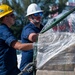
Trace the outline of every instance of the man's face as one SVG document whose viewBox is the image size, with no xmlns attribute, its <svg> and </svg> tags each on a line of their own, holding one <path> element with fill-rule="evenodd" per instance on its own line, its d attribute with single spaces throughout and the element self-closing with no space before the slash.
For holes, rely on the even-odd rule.
<svg viewBox="0 0 75 75">
<path fill-rule="evenodd" d="M 42 18 L 43 13 L 41 11 L 40 13 L 36 13 L 31 15 L 31 20 L 35 22 L 40 23 Z"/>
<path fill-rule="evenodd" d="M 9 13 L 11 14 L 7 15 L 8 21 L 10 25 L 13 25 L 15 22 L 15 15 L 13 13 Z"/>
</svg>

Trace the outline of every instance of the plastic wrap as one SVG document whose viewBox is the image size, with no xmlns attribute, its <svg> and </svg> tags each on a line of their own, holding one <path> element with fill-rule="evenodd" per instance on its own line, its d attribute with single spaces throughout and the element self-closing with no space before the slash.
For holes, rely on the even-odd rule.
<svg viewBox="0 0 75 75">
<path fill-rule="evenodd" d="M 74 67 L 75 63 L 75 14 L 73 13 L 71 14 L 59 23 L 56 25 L 55 29 L 53 28 L 49 30 L 42 34 L 39 34 L 38 40 L 37 51 L 37 56 L 36 58 L 37 62 L 36 66 L 38 70 L 47 70 L 62 71 L 73 71 L 75 66 Z M 53 19 L 52 19 L 48 21 L 48 22 L 43 29 L 45 29 L 52 21 L 53 23 Z M 61 13 L 60 15 L 55 18 L 54 19 L 56 19 L 62 15 Z"/>
</svg>

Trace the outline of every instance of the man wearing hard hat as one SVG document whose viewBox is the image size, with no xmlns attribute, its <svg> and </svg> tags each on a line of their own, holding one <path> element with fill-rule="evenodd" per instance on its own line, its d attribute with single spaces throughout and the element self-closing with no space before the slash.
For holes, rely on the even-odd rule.
<svg viewBox="0 0 75 75">
<path fill-rule="evenodd" d="M 21 36 L 22 43 L 32 43 L 36 41 L 38 36 L 38 34 L 41 30 L 43 27 L 41 24 L 42 16 L 43 16 L 43 12 L 39 6 L 37 4 L 33 3 L 29 5 L 27 9 L 27 14 L 26 15 L 28 18 L 30 22 L 30 23 L 26 25 L 23 29 Z M 32 50 L 26 51 L 22 51 L 22 57 L 20 67 L 21 70 L 28 64 L 33 61 L 33 48 Z M 25 73 L 22 75 L 33 75 L 32 71 L 31 73 Z"/>
<path fill-rule="evenodd" d="M 19 75 L 17 74 L 21 71 L 17 68 L 17 61 L 16 50 L 26 50 L 26 51 L 33 48 L 32 43 L 28 44 L 23 44 L 17 41 L 17 40 L 14 36 L 11 29 L 10 28 L 15 22 L 15 14 L 14 16 L 13 11 L 11 7 L 5 4 L 1 4 L 0 7 L 0 23 L 1 21 L 0 28 L 0 75 Z"/>
</svg>

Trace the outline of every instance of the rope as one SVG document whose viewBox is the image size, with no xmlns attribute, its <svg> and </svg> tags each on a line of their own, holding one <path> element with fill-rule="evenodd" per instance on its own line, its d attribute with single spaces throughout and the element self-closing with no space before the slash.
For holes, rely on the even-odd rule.
<svg viewBox="0 0 75 75">
<path fill-rule="evenodd" d="M 18 75 L 21 75 L 25 72 L 32 72 L 33 71 L 33 67 L 34 63 L 32 62 L 27 65 L 26 66 Z"/>
<path fill-rule="evenodd" d="M 33 75 L 36 75 L 36 57 L 37 51 L 37 47 L 36 43 L 33 43 L 34 49 L 33 60 L 34 61 L 26 65 L 26 67 L 17 75 L 21 75 L 25 72 L 32 72 L 33 70 Z"/>
</svg>

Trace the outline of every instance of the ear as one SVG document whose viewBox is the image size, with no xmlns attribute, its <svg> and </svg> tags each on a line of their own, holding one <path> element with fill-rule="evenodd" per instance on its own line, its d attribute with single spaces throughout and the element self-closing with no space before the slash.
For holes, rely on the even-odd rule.
<svg viewBox="0 0 75 75">
<path fill-rule="evenodd" d="M 29 20 L 33 20 L 34 19 L 32 15 L 30 15 L 29 18 Z"/>
<path fill-rule="evenodd" d="M 28 16 L 29 21 L 31 18 L 31 16 Z"/>
</svg>

